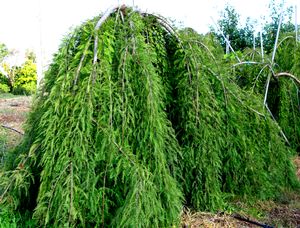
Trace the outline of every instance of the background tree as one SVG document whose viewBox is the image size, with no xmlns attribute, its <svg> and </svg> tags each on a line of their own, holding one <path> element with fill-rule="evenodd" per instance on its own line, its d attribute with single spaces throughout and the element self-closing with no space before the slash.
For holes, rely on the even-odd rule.
<svg viewBox="0 0 300 228">
<path fill-rule="evenodd" d="M 253 36 L 255 33 L 255 27 L 256 21 L 251 20 L 251 18 L 247 18 L 245 25 L 241 25 L 240 20 L 240 16 L 238 12 L 230 5 L 226 5 L 225 9 L 221 13 L 220 18 L 217 22 L 218 26 L 225 36 L 229 36 L 230 43 L 232 47 L 235 51 L 242 51 L 246 48 L 253 48 Z M 273 49 L 280 19 L 281 13 L 283 11 L 283 18 L 281 28 L 281 33 L 285 33 L 292 32 L 296 29 L 293 23 L 291 23 L 291 18 L 293 13 L 293 9 L 291 6 L 285 7 L 282 3 L 278 4 L 275 0 L 271 0 L 269 4 L 270 14 L 268 18 L 270 18 L 269 22 L 265 17 L 262 18 L 264 25 L 262 29 L 263 35 L 263 39 L 264 49 L 266 53 L 270 53 Z M 226 47 L 226 43 L 220 31 L 218 31 L 211 27 L 211 32 L 214 33 L 224 49 L 224 51 Z M 260 39 L 257 38 L 256 42 L 258 47 L 260 44 Z M 258 34 L 255 35 L 258 37 Z"/>
<path fill-rule="evenodd" d="M 221 14 L 221 18 L 218 20 L 217 24 L 221 31 L 217 31 L 215 29 L 211 28 L 212 33 L 214 33 L 217 38 L 220 42 L 225 51 L 226 45 L 226 43 L 224 38 L 221 33 L 222 31 L 225 36 L 229 36 L 230 43 L 233 49 L 236 50 L 243 50 L 247 47 L 252 47 L 253 45 L 253 37 L 254 27 L 252 22 L 250 18 L 247 18 L 246 23 L 246 24 L 243 28 L 240 24 L 240 16 L 237 12 L 232 6 L 228 5 L 227 5 L 224 10 Z"/>
<path fill-rule="evenodd" d="M 15 74 L 14 80 L 13 93 L 18 94 L 31 94 L 35 92 L 36 91 L 37 73 L 36 63 L 34 62 L 35 56 L 36 55 L 32 52 L 27 56 L 27 60 L 22 65 L 20 68 L 18 68 Z"/>
<path fill-rule="evenodd" d="M 15 51 L 9 51 L 4 44 L 1 46 L 1 50 L 2 62 L 1 66 L 3 73 L 0 73 L 0 92 L 5 93 L 11 92 L 15 94 L 24 94 L 28 95 L 34 93 L 36 90 L 37 73 L 36 64 L 36 56 L 34 52 L 30 49 L 26 50 L 25 57 L 25 62 L 20 66 L 11 65 L 3 61 L 6 57 L 10 55 L 14 55 Z"/>
<path fill-rule="evenodd" d="M 269 17 L 271 20 L 264 25 L 263 30 L 263 38 L 264 48 L 267 53 L 270 53 L 274 47 L 275 40 L 281 15 L 281 12 L 283 12 L 283 16 L 281 28 L 280 29 L 281 33 L 285 33 L 292 32 L 296 29 L 293 23 L 291 23 L 291 19 L 293 12 L 293 8 L 290 6 L 286 8 L 282 8 L 284 7 L 282 3 L 277 4 L 275 0 L 271 0 L 270 4 L 269 5 L 270 13 Z"/>
<path fill-rule="evenodd" d="M 5 73 L 5 75 L 2 75 L 2 83 L 6 85 L 7 88 L 8 86 L 8 91 L 2 91 L 5 92 L 12 92 L 14 87 L 15 77 L 19 67 L 17 66 L 11 66 L 7 63 L 2 63 L 2 66 Z"/>
</svg>

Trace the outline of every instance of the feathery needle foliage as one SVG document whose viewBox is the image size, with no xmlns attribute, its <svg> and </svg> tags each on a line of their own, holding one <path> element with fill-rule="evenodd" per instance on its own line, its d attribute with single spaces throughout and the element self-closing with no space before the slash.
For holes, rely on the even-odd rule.
<svg viewBox="0 0 300 228">
<path fill-rule="evenodd" d="M 125 7 L 115 9 L 101 19 L 95 18 L 78 27 L 64 40 L 45 77 L 45 81 L 37 96 L 27 123 L 26 133 L 23 142 L 6 158 L 4 170 L 1 174 L 0 189 L 1 203 L 8 210 L 23 212 L 29 210 L 39 226 L 95 227 L 170 227 L 177 224 L 184 204 L 195 209 L 216 210 L 225 206 L 227 193 L 241 196 L 254 195 L 260 198 L 274 197 L 281 189 L 297 187 L 298 185 L 290 159 L 291 153 L 282 140 L 276 125 L 260 105 L 258 97 L 249 96 L 230 80 L 227 69 L 221 65 L 222 50 L 211 37 L 202 37 L 189 29 L 177 33 L 163 18 L 148 14 L 141 14 Z"/>
</svg>

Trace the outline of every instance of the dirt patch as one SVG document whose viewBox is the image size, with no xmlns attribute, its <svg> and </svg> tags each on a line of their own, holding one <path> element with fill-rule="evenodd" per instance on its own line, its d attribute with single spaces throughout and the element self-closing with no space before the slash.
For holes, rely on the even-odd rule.
<svg viewBox="0 0 300 228">
<path fill-rule="evenodd" d="M 23 131 L 22 126 L 30 109 L 31 101 L 31 97 L 26 96 L 22 96 L 20 97 L 12 98 L 0 99 L 0 124 L 8 127 L 13 128 L 21 132 Z"/>
<path fill-rule="evenodd" d="M 294 159 L 295 167 L 296 165 L 298 179 L 300 180 L 300 156 L 296 156 L 296 158 Z"/>
<path fill-rule="evenodd" d="M 273 208 L 269 214 L 269 220 L 273 222 L 271 223 L 277 225 L 275 226 L 290 227 L 300 227 L 300 208 L 290 208 L 290 206 L 278 206 L 274 208 Z"/>
<path fill-rule="evenodd" d="M 243 221 L 239 219 L 238 219 L 234 217 L 239 217 L 244 219 L 249 220 L 252 222 L 258 222 L 254 218 L 250 218 L 248 217 L 235 214 L 231 215 L 223 213 L 213 214 L 214 213 L 198 212 L 195 213 L 185 212 L 182 217 L 181 227 L 186 228 L 197 228 L 201 227 L 210 228 L 212 227 L 217 228 L 246 228 L 257 227 L 257 225 L 252 224 L 249 222 Z"/>
</svg>

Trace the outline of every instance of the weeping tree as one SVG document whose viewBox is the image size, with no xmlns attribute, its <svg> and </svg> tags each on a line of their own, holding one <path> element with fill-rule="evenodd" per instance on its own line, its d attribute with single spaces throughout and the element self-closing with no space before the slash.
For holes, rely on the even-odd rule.
<svg viewBox="0 0 300 228">
<path fill-rule="evenodd" d="M 277 104 L 274 108 L 278 122 L 285 132 L 286 133 L 292 147 L 296 149 L 299 154 L 300 152 L 300 131 L 299 127 L 300 121 L 300 94 L 299 90 L 300 86 L 300 67 L 299 63 L 300 57 L 300 43 L 295 40 L 295 34 L 285 34 L 282 38 L 278 46 L 278 53 L 276 57 L 276 62 L 278 65 L 278 70 L 275 74 L 276 86 L 277 84 L 276 90 L 274 92 L 276 98 Z"/>
<path fill-rule="evenodd" d="M 300 55 L 299 42 L 295 41 L 295 33 L 283 33 L 274 47 L 276 49 L 273 55 L 266 55 L 263 60 L 258 50 L 249 49 L 244 51 L 243 56 L 240 63 L 233 64 L 233 78 L 242 89 L 258 95 L 262 97 L 262 101 L 266 106 L 273 118 L 278 124 L 282 130 L 282 134 L 288 144 L 299 152 L 300 138 L 299 123 L 300 125 L 299 100 L 299 91 L 300 81 L 299 77 L 300 73 L 299 60 Z M 273 56 L 274 54 L 274 61 L 272 62 Z"/>
<path fill-rule="evenodd" d="M 222 66 L 222 49 L 212 37 L 199 35 L 191 29 L 177 31 L 162 17 L 133 11 L 129 8 L 122 7 L 112 9 L 100 17 L 85 22 L 66 37 L 47 72 L 26 124 L 26 133 L 22 142 L 14 151 L 6 156 L 0 183 L 1 205 L 8 210 L 23 213 L 27 210 L 38 224 L 46 227 L 55 226 L 81 227 L 100 226 L 127 227 L 169 227 L 178 223 L 184 205 L 198 210 L 214 210 L 223 208 L 226 203 L 225 196 L 229 194 L 241 196 L 253 195 L 262 199 L 274 197 L 284 188 L 297 188 L 298 184 L 290 158 L 292 153 L 285 145 L 277 126 L 261 105 L 258 97 L 254 95 L 249 96 L 232 81 L 226 66 Z"/>
<path fill-rule="evenodd" d="M 174 76 L 170 77 L 176 87 L 172 111 L 174 115 L 170 118 L 176 130 L 178 140 L 183 152 L 184 161 L 183 174 L 190 175 L 183 183 L 186 202 L 192 207 L 203 210 L 209 210 L 220 207 L 225 193 L 237 195 L 250 195 L 265 199 L 274 196 L 276 190 L 289 183 L 298 185 L 293 180 L 294 172 L 289 160 L 290 154 L 289 149 L 285 147 L 277 125 L 273 122 L 261 103 L 261 97 L 241 90 L 239 86 L 233 82 L 232 76 L 227 73 L 232 71 L 221 63 L 222 52 L 216 48 L 210 48 L 209 52 L 207 48 L 217 46 L 216 44 L 201 38 L 195 32 L 187 31 L 181 34 L 183 48 L 177 48 L 174 55 Z M 283 180 L 280 173 L 284 174 L 290 180 Z M 274 154 L 275 150 L 279 152 Z"/>
</svg>

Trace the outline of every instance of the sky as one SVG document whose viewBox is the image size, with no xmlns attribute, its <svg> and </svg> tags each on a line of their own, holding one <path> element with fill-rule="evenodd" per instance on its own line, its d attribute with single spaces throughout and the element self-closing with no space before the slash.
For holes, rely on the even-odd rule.
<svg viewBox="0 0 300 228">
<path fill-rule="evenodd" d="M 185 26 L 191 27 L 201 33 L 206 33 L 209 29 L 209 25 L 213 25 L 212 17 L 217 22 L 220 12 L 224 7 L 228 3 L 234 7 L 241 16 L 243 20 L 248 17 L 259 20 L 262 16 L 268 15 L 268 7 L 269 0 L 202 0 L 186 0 L 182 1 L 166 0 L 81 0 L 0 0 L 1 4 L 0 21 L 0 42 L 5 43 L 9 49 L 14 49 L 19 53 L 19 57 L 14 58 L 12 64 L 18 64 L 23 61 L 24 55 L 26 49 L 32 49 L 39 55 L 43 56 L 43 65 L 49 64 L 52 54 L 56 52 L 61 41 L 65 34 L 67 34 L 71 27 L 79 25 L 84 21 L 98 15 L 102 12 L 105 12 L 111 5 L 125 4 L 129 6 L 135 6 L 142 11 L 161 14 L 165 17 L 173 19 Z M 297 5 L 298 9 L 298 25 L 300 22 L 300 0 L 285 0 L 285 5 Z M 277 0 L 277 2 L 282 2 L 282 0 Z"/>
</svg>

